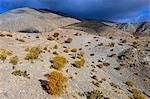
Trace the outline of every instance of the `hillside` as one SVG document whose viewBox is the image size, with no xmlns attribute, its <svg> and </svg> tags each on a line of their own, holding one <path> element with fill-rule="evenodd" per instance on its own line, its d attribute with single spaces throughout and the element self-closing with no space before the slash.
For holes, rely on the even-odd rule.
<svg viewBox="0 0 150 99">
<path fill-rule="evenodd" d="M 75 19 L 54 14 L 50 13 L 46 13 L 38 12 L 37 10 L 28 8 L 23 8 L 10 11 L 1 15 L 0 16 L 0 23 L 4 23 L 0 25 L 0 99 L 70 99 L 129 99 L 131 98 L 136 99 L 137 96 L 140 99 L 148 99 L 150 95 L 150 36 L 136 36 L 129 32 L 118 29 L 116 23 L 83 21 L 81 22 Z M 30 31 L 34 33 L 22 32 L 21 31 L 30 27 L 33 30 L 32 26 L 42 33 L 39 33 L 32 31 Z M 18 16 L 21 14 L 21 18 L 15 19 L 16 14 Z M 14 21 L 15 25 L 13 27 L 12 25 Z M 20 22 L 26 22 L 25 25 Z M 43 28 L 48 27 L 46 31 Z M 2 19 L 8 20 L 3 22 Z M 39 23 L 42 21 L 47 21 L 45 22 Z M 26 15 L 26 17 L 22 16 L 22 15 Z M 38 18 L 42 16 L 42 19 Z"/>
<path fill-rule="evenodd" d="M 75 23 L 80 22 L 77 20 L 72 18 L 66 17 L 61 16 L 53 13 L 45 13 L 44 11 L 28 8 L 21 8 L 13 10 L 7 12 L 0 15 L 0 30 L 14 32 L 32 32 L 30 33 L 39 32 L 48 32 L 63 26 L 66 26 Z"/>
</svg>

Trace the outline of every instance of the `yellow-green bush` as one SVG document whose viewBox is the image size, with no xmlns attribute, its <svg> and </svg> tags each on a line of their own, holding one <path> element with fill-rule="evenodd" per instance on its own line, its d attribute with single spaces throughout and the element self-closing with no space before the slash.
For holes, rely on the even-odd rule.
<svg viewBox="0 0 150 99">
<path fill-rule="evenodd" d="M 65 67 L 65 66 L 67 63 L 67 61 L 65 57 L 61 56 L 55 56 L 52 61 L 53 63 L 53 68 L 58 69 L 58 70 L 64 67 Z"/>
<path fill-rule="evenodd" d="M 18 65 L 17 64 L 19 60 L 20 59 L 16 56 L 12 56 L 14 57 L 11 57 L 10 61 L 8 62 L 14 65 Z"/>
<path fill-rule="evenodd" d="M 77 52 L 79 50 L 76 48 L 74 48 L 70 51 L 73 52 Z"/>
<path fill-rule="evenodd" d="M 65 42 L 66 43 L 71 43 L 73 39 L 72 38 L 68 38 Z"/>
<path fill-rule="evenodd" d="M 7 56 L 12 55 L 12 52 L 7 50 L 0 50 L 0 60 L 4 61 L 5 59 L 6 61 Z"/>
<path fill-rule="evenodd" d="M 32 48 L 28 48 L 24 49 L 28 52 L 27 53 L 25 57 L 25 60 L 30 60 L 37 59 L 38 58 L 40 53 L 42 52 L 40 48 L 38 47 L 30 47 Z"/>
<path fill-rule="evenodd" d="M 66 87 L 67 81 L 67 77 L 65 77 L 62 73 L 57 71 L 54 71 L 50 73 L 48 77 L 48 82 L 49 88 L 48 92 L 52 95 L 61 95 L 65 89 Z"/>
<path fill-rule="evenodd" d="M 73 65 L 78 68 L 79 68 L 83 67 L 85 63 L 85 60 L 82 56 L 82 58 L 74 61 Z"/>
</svg>

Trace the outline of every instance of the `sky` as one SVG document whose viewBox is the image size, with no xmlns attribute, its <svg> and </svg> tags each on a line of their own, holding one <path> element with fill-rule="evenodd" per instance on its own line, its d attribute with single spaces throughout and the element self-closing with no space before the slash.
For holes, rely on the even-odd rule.
<svg viewBox="0 0 150 99">
<path fill-rule="evenodd" d="M 0 13 L 3 13 L 12 9 L 25 7 L 40 8 L 44 9 L 48 9 L 52 11 L 58 11 L 74 17 L 76 17 L 80 19 L 102 20 L 103 20 L 119 22 L 150 22 L 150 0 L 0 0 Z"/>
</svg>

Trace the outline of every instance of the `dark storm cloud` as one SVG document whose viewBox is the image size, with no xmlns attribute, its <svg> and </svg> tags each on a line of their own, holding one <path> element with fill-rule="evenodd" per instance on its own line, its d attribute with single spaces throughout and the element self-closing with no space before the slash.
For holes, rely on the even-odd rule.
<svg viewBox="0 0 150 99">
<path fill-rule="evenodd" d="M 51 10 L 57 11 L 61 11 L 62 12 L 76 17 L 90 19 L 107 20 L 111 20 L 123 22 L 130 21 L 128 22 L 145 21 L 150 21 L 150 1 L 148 0 L 0 0 L 0 11 L 3 12 L 12 9 L 22 7 L 44 8 Z"/>
</svg>

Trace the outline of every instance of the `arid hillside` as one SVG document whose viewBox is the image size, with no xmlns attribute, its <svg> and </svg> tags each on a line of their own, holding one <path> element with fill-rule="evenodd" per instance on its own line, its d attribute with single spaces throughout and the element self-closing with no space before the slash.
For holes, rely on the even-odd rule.
<svg viewBox="0 0 150 99">
<path fill-rule="evenodd" d="M 5 29 L 3 29 L 3 24 L 0 24 L 0 99 L 148 99 L 150 96 L 150 36 L 136 36 L 129 32 L 124 31 L 119 29 L 113 25 L 95 22 L 81 22 L 75 19 L 67 18 L 63 18 L 66 20 L 64 21 L 61 16 L 59 21 L 58 18 L 56 24 L 54 22 L 57 15 L 56 14 L 54 19 L 52 14 L 47 17 L 51 23 L 43 23 L 38 29 L 42 28 L 46 26 L 49 31 L 50 28 L 50 32 L 44 32 L 42 29 L 39 33 L 32 31 L 34 33 L 29 33 L 26 31 L 23 32 L 19 30 L 25 29 L 22 25 L 18 26 L 17 24 L 24 21 L 23 19 L 19 19 L 18 23 L 11 28 L 9 23 L 15 21 L 9 19 L 10 18 L 2 17 L 7 19 L 7 23 L 4 22 Z M 51 24 L 58 25 L 56 27 L 51 29 Z M 35 10 L 32 10 L 27 13 L 29 14 L 35 11 L 37 13 Z M 17 13 L 23 13 L 20 8 Z M 1 17 L 6 15 L 0 16 L 0 23 L 2 22 Z M 32 23 L 36 22 L 33 19 L 31 25 L 34 26 Z M 12 32 L 8 30 L 6 29 L 12 29 Z M 39 26 L 37 23 L 35 27 Z M 6 14 L 9 16 L 7 12 Z M 26 25 L 30 23 L 26 23 Z"/>
</svg>

